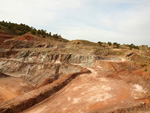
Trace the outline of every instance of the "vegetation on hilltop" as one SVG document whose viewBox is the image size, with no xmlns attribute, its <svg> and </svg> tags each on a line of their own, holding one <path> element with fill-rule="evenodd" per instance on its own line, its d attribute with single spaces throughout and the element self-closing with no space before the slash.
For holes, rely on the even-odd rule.
<svg viewBox="0 0 150 113">
<path fill-rule="evenodd" d="M 147 49 L 150 48 L 146 45 L 137 46 L 133 44 L 123 44 L 123 45 L 116 42 L 112 42 L 114 43 L 110 42 L 106 43 L 99 41 L 97 42 L 100 47 L 110 48 L 123 49 L 131 49 L 129 50 L 135 49 L 139 50 L 140 48 L 143 49 Z"/>
<path fill-rule="evenodd" d="M 25 34 L 29 32 L 34 35 L 42 36 L 44 39 L 45 37 L 54 38 L 56 40 L 62 39 L 61 35 L 55 34 L 51 35 L 53 34 L 51 32 L 47 33 L 47 31 L 42 29 L 38 29 L 38 30 L 34 28 L 27 25 L 21 23 L 21 24 L 14 23 L 2 21 L 0 21 L 0 29 L 3 29 L 1 28 L 5 29 L 5 32 L 7 29 L 8 32 L 14 35 L 21 35 Z"/>
<path fill-rule="evenodd" d="M 27 25 L 23 24 L 18 24 L 9 22 L 1 21 L 0 20 L 0 25 L 8 29 L 10 32 L 11 33 L 15 35 L 22 35 L 30 31 L 31 31 L 32 28 Z M 2 27 L 1 26 L 1 28 L 2 28 Z"/>
<path fill-rule="evenodd" d="M 52 32 L 48 32 L 45 30 L 41 29 L 37 29 L 21 23 L 22 24 L 13 23 L 4 21 L 0 21 L 0 31 L 3 31 L 10 34 L 20 36 L 18 35 L 23 35 L 27 33 L 31 33 L 33 35 L 37 35 L 39 37 L 45 38 L 52 39 L 60 41 L 65 41 L 65 42 L 69 40 L 67 40 L 62 38 L 61 35 L 55 34 L 50 33 Z M 139 49 L 143 48 L 144 49 L 149 47 L 145 45 L 139 46 L 137 46 L 133 44 L 128 44 L 130 45 L 126 44 L 122 45 L 116 42 L 111 42 L 105 43 L 100 41 L 96 43 L 85 40 L 72 40 L 74 41 L 70 41 L 74 44 L 81 45 L 86 46 L 84 45 L 93 46 L 97 46 L 107 48 L 117 48 L 115 49 L 127 48 L 131 50 L 134 49 Z"/>
<path fill-rule="evenodd" d="M 135 49 L 139 49 L 139 47 L 134 45 L 135 44 L 131 44 L 129 45 L 128 45 L 131 50 L 134 48 Z"/>
</svg>

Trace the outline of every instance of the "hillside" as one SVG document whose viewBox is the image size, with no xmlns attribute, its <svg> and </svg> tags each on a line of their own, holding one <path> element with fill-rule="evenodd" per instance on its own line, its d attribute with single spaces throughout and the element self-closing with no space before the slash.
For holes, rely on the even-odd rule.
<svg viewBox="0 0 150 113">
<path fill-rule="evenodd" d="M 48 33 L 44 30 L 38 30 L 27 25 L 1 21 L 0 24 L 0 75 L 1 73 L 0 82 L 0 113 L 17 113 L 21 112 L 26 113 L 31 113 L 35 112 L 42 113 L 80 113 L 78 112 L 87 113 L 106 113 L 110 112 L 115 113 L 149 113 L 150 109 L 150 48 L 144 45 L 138 46 L 131 44 L 130 45 L 124 44 L 122 45 L 116 42 L 102 42 L 100 41 L 96 43 L 85 40 L 75 40 L 69 41 L 61 37 L 61 35 Z"/>
<path fill-rule="evenodd" d="M 61 41 L 69 41 L 67 40 L 62 38 L 61 35 L 55 34 L 50 33 L 52 32 L 47 33 L 46 30 L 40 29 L 38 29 L 38 30 L 34 28 L 27 25 L 21 23 L 21 24 L 12 23 L 10 22 L 0 21 L 0 32 L 6 33 L 14 36 L 18 36 L 23 35 L 29 33 L 31 34 L 39 37 L 51 39 Z"/>
</svg>

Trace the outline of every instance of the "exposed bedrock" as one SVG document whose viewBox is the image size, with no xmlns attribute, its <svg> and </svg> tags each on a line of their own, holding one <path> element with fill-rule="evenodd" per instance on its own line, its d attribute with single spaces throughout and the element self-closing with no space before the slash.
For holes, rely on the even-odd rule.
<svg viewBox="0 0 150 113">
<path fill-rule="evenodd" d="M 0 58 L 0 69 L 3 73 L 8 74 L 15 77 L 20 77 L 29 81 L 35 84 L 36 85 L 42 84 L 46 78 L 47 80 L 51 79 L 50 81 L 54 78 L 55 80 L 64 75 L 67 74 L 75 72 L 79 72 L 82 70 L 81 69 L 80 65 L 88 67 L 91 66 L 97 67 L 98 69 L 112 72 L 117 71 L 121 71 L 126 70 L 130 71 L 134 70 L 139 67 L 135 67 L 133 64 L 125 63 L 124 61 L 125 59 L 114 57 L 105 57 L 93 55 L 72 54 L 65 54 L 59 53 L 61 54 L 56 54 L 48 52 L 34 52 L 28 51 L 16 52 L 14 51 L 10 52 L 10 50 L 8 55 L 8 52 L 3 52 L 4 55 L 5 53 L 5 58 Z"/>
<path fill-rule="evenodd" d="M 30 82 L 34 83 L 35 85 L 39 85 L 43 83 L 46 79 L 48 80 L 54 78 L 55 80 L 62 76 L 66 74 L 77 72 L 79 72 L 83 69 L 79 66 L 75 65 L 72 64 L 83 64 L 88 66 L 93 64 L 93 62 L 96 58 L 96 56 L 85 56 L 81 55 L 63 54 L 54 54 L 42 52 L 33 52 L 28 51 L 24 52 L 19 52 L 15 54 L 8 55 L 7 58 L 1 58 L 0 61 L 0 69 L 3 73 L 8 74 L 14 77 L 20 77 L 29 81 Z"/>
<path fill-rule="evenodd" d="M 4 59 L 0 61 L 0 68 L 3 73 L 6 73 L 11 75 L 12 76 L 16 77 L 20 77 L 29 81 L 35 84 L 39 84 L 44 80 L 49 77 L 54 77 L 56 79 L 60 78 L 59 77 L 69 73 L 78 72 L 82 70 L 77 66 L 75 66 L 67 64 L 63 64 L 42 63 L 31 62 L 29 63 L 30 62 L 25 62 L 14 60 L 13 60 Z"/>
</svg>

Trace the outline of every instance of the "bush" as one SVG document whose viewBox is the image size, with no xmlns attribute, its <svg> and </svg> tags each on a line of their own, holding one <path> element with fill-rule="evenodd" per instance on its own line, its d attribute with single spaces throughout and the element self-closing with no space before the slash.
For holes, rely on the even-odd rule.
<svg viewBox="0 0 150 113">
<path fill-rule="evenodd" d="M 141 68 L 142 67 L 148 66 L 145 64 L 141 64 Z"/>
<path fill-rule="evenodd" d="M 108 42 L 108 45 L 111 46 L 113 44 L 110 42 Z"/>
<path fill-rule="evenodd" d="M 38 29 L 37 34 L 40 35 L 41 33 L 40 29 L 39 31 Z"/>
<path fill-rule="evenodd" d="M 135 44 L 130 44 L 132 45 L 128 45 L 131 50 L 134 48 L 135 49 L 139 49 L 139 47 L 134 45 Z"/>
<path fill-rule="evenodd" d="M 146 67 L 145 69 L 145 72 L 148 71 Z"/>
<path fill-rule="evenodd" d="M 99 46 L 102 46 L 102 42 L 98 41 L 100 42 L 98 42 Z"/>
<path fill-rule="evenodd" d="M 31 32 L 31 34 L 35 35 L 36 33 L 36 29 L 32 29 Z"/>
<path fill-rule="evenodd" d="M 121 45 L 116 42 L 114 42 L 113 45 L 115 45 L 116 48 L 119 48 L 120 46 Z"/>
<path fill-rule="evenodd" d="M 54 39 L 58 39 L 59 38 L 58 34 L 53 34 L 53 36 L 52 36 Z"/>
</svg>

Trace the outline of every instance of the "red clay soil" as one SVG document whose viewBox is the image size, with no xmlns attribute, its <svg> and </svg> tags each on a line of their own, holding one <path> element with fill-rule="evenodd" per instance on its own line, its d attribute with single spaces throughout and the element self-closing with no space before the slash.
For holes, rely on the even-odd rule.
<svg viewBox="0 0 150 113">
<path fill-rule="evenodd" d="M 135 74 L 139 75 L 146 80 L 150 80 L 150 70 L 149 66 L 145 66 L 147 67 L 144 67 L 138 70 L 134 71 Z"/>
<path fill-rule="evenodd" d="M 108 61 L 96 61 L 94 65 L 96 65 L 94 66 L 102 70 L 116 72 L 126 71 L 130 71 L 131 72 L 140 68 L 140 66 L 133 64 L 135 63 L 127 62 L 121 62 L 117 61 L 119 62 L 115 61 L 116 62 L 110 61 L 112 62 Z"/>
<path fill-rule="evenodd" d="M 16 97 L 29 91 L 34 89 L 34 86 L 30 83 L 24 80 L 17 78 L 10 77 L 6 77 L 4 78 L 0 78 L 0 103 L 11 99 Z"/>
<path fill-rule="evenodd" d="M 146 90 L 142 88 L 143 87 L 137 84 L 129 84 L 125 82 L 124 81 L 106 77 L 100 77 L 97 71 L 96 71 L 92 69 L 89 70 L 93 72 L 90 74 L 82 74 L 73 80 L 65 87 L 58 92 L 54 94 L 54 95 L 40 103 L 34 106 L 23 112 L 24 113 L 88 113 L 94 113 L 99 112 L 97 113 L 113 111 L 114 110 L 123 107 L 127 107 L 134 106 L 140 104 L 140 103 L 134 100 L 142 98 L 145 96 Z"/>
<path fill-rule="evenodd" d="M 54 80 L 55 82 L 55 78 L 53 77 L 49 77 L 45 79 L 42 83 L 37 86 L 37 88 L 44 86 L 53 82 Z"/>
<path fill-rule="evenodd" d="M 0 32 L 0 46 L 5 40 L 13 38 L 13 36 L 9 34 L 2 32 Z"/>
<path fill-rule="evenodd" d="M 143 99 L 143 103 L 144 101 L 148 107 L 149 106 L 150 108 L 150 98 L 146 99 Z"/>
<path fill-rule="evenodd" d="M 3 113 L 19 113 L 24 110 L 29 108 L 30 107 L 42 101 L 51 96 L 67 85 L 68 83 L 77 76 L 81 74 L 88 73 L 90 73 L 90 71 L 86 69 L 82 69 L 82 71 L 80 72 L 78 72 L 70 74 L 65 75 L 61 77 L 55 81 L 51 84 L 41 87 L 38 89 L 36 89 L 25 94 L 17 97 L 18 98 L 15 98 L 2 104 L 0 104 L 0 112 Z"/>
<path fill-rule="evenodd" d="M 26 35 L 19 37 L 18 40 L 22 40 L 33 41 L 34 39 L 35 38 L 31 35 Z"/>
</svg>

